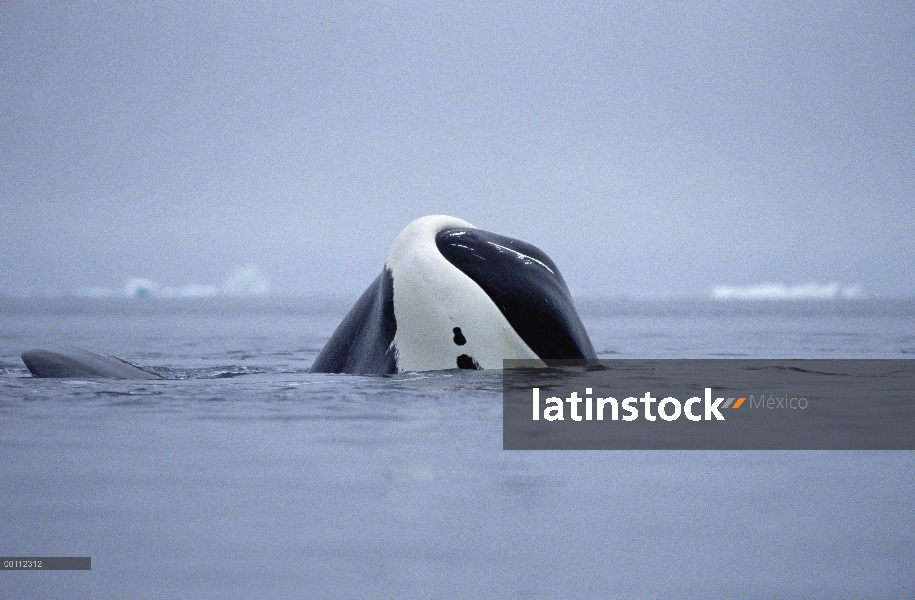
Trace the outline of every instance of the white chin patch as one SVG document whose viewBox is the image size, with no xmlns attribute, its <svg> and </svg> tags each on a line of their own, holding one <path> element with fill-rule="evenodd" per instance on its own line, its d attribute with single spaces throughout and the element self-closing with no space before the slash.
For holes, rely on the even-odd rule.
<svg viewBox="0 0 915 600">
<path fill-rule="evenodd" d="M 397 327 L 393 343 L 396 352 L 398 372 L 466 368 L 501 369 L 503 359 L 538 359 L 536 355 L 514 330 L 488 295 L 471 279 L 442 256 L 436 244 L 436 235 L 445 229 L 474 228 L 470 223 L 450 216 L 432 215 L 415 220 L 406 227 L 395 240 L 385 263 L 392 273 L 394 311 Z"/>
</svg>

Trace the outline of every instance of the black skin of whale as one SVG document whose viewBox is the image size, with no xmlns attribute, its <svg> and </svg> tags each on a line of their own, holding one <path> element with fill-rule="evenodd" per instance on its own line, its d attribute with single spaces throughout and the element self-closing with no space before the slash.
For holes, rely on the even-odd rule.
<svg viewBox="0 0 915 600">
<path fill-rule="evenodd" d="M 443 256 L 484 290 L 518 334 L 541 359 L 596 359 L 596 354 L 585 329 L 576 311 L 569 291 L 558 269 L 550 258 L 538 248 L 525 242 L 478 229 L 455 228 L 442 231 L 436 237 L 436 244 Z M 397 329 L 393 303 L 393 279 L 390 271 L 386 267 L 359 299 L 331 336 L 312 366 L 311 372 L 380 375 L 397 373 L 396 358 L 391 345 Z M 467 361 L 467 368 L 475 368 L 473 361 Z"/>
<path fill-rule="evenodd" d="M 21 355 L 23 361 L 33 376 L 40 378 L 80 378 L 84 379 L 101 378 L 134 379 L 162 379 L 161 376 L 131 364 L 119 358 L 100 354 L 74 346 L 56 346 L 28 350 Z"/>
<path fill-rule="evenodd" d="M 361 296 L 334 332 L 309 370 L 315 373 L 338 373 L 383 375 L 395 373 L 397 369 L 392 342 L 396 332 L 393 298 L 393 280 L 390 270 L 385 268 Z"/>
</svg>

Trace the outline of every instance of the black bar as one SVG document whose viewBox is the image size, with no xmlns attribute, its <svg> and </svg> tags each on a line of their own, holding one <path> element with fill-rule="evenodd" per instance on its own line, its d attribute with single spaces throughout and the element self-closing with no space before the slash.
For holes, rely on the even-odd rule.
<svg viewBox="0 0 915 600">
<path fill-rule="evenodd" d="M 4 570 L 91 570 L 91 557 L 0 557 L 0 567 Z"/>
</svg>

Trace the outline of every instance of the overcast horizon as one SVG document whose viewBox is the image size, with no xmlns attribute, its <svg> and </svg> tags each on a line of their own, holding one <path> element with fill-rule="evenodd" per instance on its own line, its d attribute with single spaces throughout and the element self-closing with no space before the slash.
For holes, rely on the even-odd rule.
<svg viewBox="0 0 915 600">
<path fill-rule="evenodd" d="M 384 3 L 200 3 L 30 3 L 0 2 L 0 240 L 0 295 L 92 292 L 117 294 L 144 279 L 173 295 L 230 293 L 357 294 L 375 278 L 396 235 L 410 221 L 426 214 L 451 214 L 481 228 L 536 244 L 555 260 L 576 296 L 750 297 L 765 284 L 785 297 L 915 297 L 915 3 L 677 3 L 474 4 Z"/>
</svg>

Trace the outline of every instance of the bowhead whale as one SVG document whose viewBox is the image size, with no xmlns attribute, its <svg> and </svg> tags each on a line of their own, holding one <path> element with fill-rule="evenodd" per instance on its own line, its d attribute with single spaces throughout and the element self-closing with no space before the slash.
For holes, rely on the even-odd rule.
<svg viewBox="0 0 915 600">
<path fill-rule="evenodd" d="M 456 369 L 502 369 L 502 359 L 596 359 L 591 341 L 575 310 L 571 295 L 557 267 L 545 253 L 529 243 L 474 228 L 470 223 L 450 216 L 434 215 L 414 220 L 395 239 L 381 272 L 340 323 L 312 365 L 311 372 L 380 375 L 402 372 Z M 36 348 L 21 354 L 25 364 L 34 377 L 161 379 L 158 375 L 123 360 L 71 346 Z"/>
<path fill-rule="evenodd" d="M 390 374 L 399 372 L 453 369 L 502 369 L 502 359 L 589 359 L 597 357 L 559 270 L 547 255 L 529 243 L 474 228 L 470 223 L 450 216 L 434 215 L 414 220 L 395 239 L 381 272 L 336 329 L 313 364 L 312 372 L 364 374 Z"/>
<path fill-rule="evenodd" d="M 163 379 L 158 375 L 116 357 L 95 353 L 85 349 L 73 346 L 55 346 L 28 350 L 22 353 L 21 358 L 33 376 L 41 378 L 107 378 L 130 379 Z"/>
</svg>

